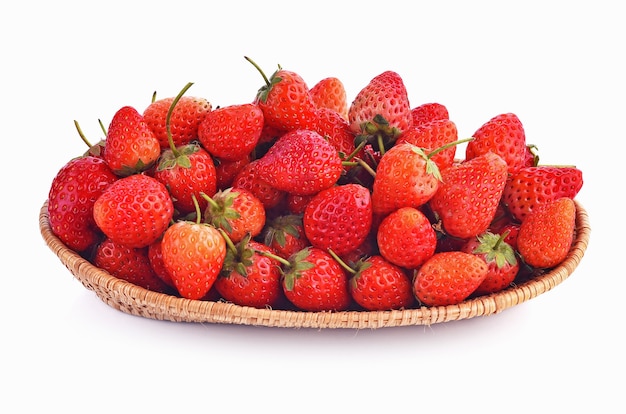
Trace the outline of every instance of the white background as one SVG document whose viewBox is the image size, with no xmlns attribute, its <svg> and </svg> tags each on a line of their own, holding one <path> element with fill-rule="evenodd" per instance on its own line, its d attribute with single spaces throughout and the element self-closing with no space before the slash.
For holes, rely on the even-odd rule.
<svg viewBox="0 0 626 414">
<path fill-rule="evenodd" d="M 2 179 L 2 262 L 0 412 L 175 412 L 228 410 L 232 412 L 499 412 L 624 412 L 624 324 L 623 213 L 617 197 L 624 191 L 620 161 L 624 155 L 625 84 L 624 43 L 626 32 L 619 2 L 499 2 L 369 1 L 261 2 L 232 0 L 227 2 L 192 1 L 12 2 L 3 5 L 0 19 Z M 116 110 L 130 104 L 143 111 L 155 89 L 160 97 L 173 96 L 189 81 L 195 84 L 186 94 L 207 97 L 216 107 L 251 101 L 263 81 L 244 56 L 250 56 L 270 74 L 278 66 L 300 73 L 311 86 L 323 77 L 336 76 L 344 82 L 350 101 L 369 80 L 385 70 L 396 70 L 405 80 L 412 106 L 436 101 L 446 105 L 463 138 L 470 135 L 490 117 L 514 111 L 524 123 L 528 142 L 537 144 L 544 164 L 575 164 L 584 171 L 585 184 L 578 197 L 589 213 L 593 231 L 587 253 L 573 275 L 553 290 L 498 315 L 438 325 L 368 330 L 292 329 L 162 322 L 131 316 L 110 308 L 76 281 L 44 243 L 38 228 L 38 214 L 54 175 L 71 158 L 86 150 L 73 125 L 76 119 L 93 143 L 102 137 L 97 119 L 107 124 Z"/>
</svg>

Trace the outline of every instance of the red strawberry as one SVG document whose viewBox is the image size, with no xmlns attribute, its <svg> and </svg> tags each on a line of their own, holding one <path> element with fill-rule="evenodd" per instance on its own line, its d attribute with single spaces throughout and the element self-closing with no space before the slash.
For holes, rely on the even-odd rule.
<svg viewBox="0 0 626 414">
<path fill-rule="evenodd" d="M 377 148 L 383 153 L 404 131 L 408 130 L 412 123 L 411 109 L 406 88 L 402 79 L 398 73 L 391 71 L 385 71 L 375 77 L 359 92 L 349 108 L 348 119 L 351 128 L 354 133 L 374 137 L 379 137 L 378 146 L 382 142 L 384 148 Z"/>
<path fill-rule="evenodd" d="M 173 142 L 175 146 L 185 145 L 198 138 L 198 127 L 203 118 L 212 110 L 212 104 L 203 98 L 187 96 L 183 96 L 178 101 L 171 114 L 170 123 L 170 131 Z M 144 120 L 155 136 L 158 140 L 162 148 L 167 148 L 170 146 L 168 138 L 166 119 L 171 105 L 175 98 L 169 97 L 152 102 L 144 111 L 143 116 Z"/>
<path fill-rule="evenodd" d="M 390 263 L 381 256 L 376 255 L 368 258 L 356 265 L 356 272 L 349 281 L 349 290 L 352 297 L 357 304 L 369 311 L 381 311 L 408 308 L 416 301 L 413 294 L 411 278 L 403 269 Z"/>
<path fill-rule="evenodd" d="M 487 229 L 494 218 L 507 180 L 507 166 L 505 161 L 497 154 L 490 152 L 485 154 L 452 166 L 442 171 L 442 182 L 429 204 L 432 210 L 441 221 L 444 231 L 454 237 L 464 239 L 476 236 L 482 233 Z"/>
<path fill-rule="evenodd" d="M 583 175 L 581 170 L 575 167 L 546 166 L 525 167 L 511 176 L 506 185 L 503 195 L 503 202 L 516 220 L 523 221 L 528 214 L 539 206 L 546 203 L 562 197 L 574 198 L 583 187 Z"/>
<path fill-rule="evenodd" d="M 338 311 L 347 309 L 350 304 L 351 299 L 348 288 L 348 277 L 341 265 L 328 253 L 320 248 L 308 247 L 289 257 L 289 265 L 283 268 L 284 275 L 282 281 L 282 286 L 286 297 L 293 305 L 302 310 L 309 311 Z"/>
<path fill-rule="evenodd" d="M 372 192 L 373 212 L 379 214 L 387 214 L 401 207 L 418 207 L 429 201 L 439 187 L 438 170 L 436 165 L 424 152 L 420 147 L 407 143 L 399 143 L 393 147 L 382 156 L 376 170 L 376 175 L 373 183 Z"/>
<path fill-rule="evenodd" d="M 161 244 L 162 240 L 161 238 L 156 241 L 148 246 L 148 256 L 150 264 L 156 275 L 158 277 L 169 286 L 175 289 L 174 283 L 163 261 L 162 251 Z"/>
<path fill-rule="evenodd" d="M 95 245 L 102 235 L 93 218 L 93 205 L 102 192 L 118 178 L 101 158 L 90 156 L 84 156 L 70 160 L 60 169 L 52 181 L 48 196 L 48 211 L 51 230 L 66 246 L 75 251 L 81 253 Z"/>
<path fill-rule="evenodd" d="M 216 191 L 217 183 L 216 170 L 213 160 L 209 153 L 196 143 L 192 143 L 173 149 L 167 149 L 163 152 L 153 176 L 166 186 L 172 198 L 174 206 L 179 213 L 184 215 L 195 211 L 194 196 L 198 202 L 202 211 L 208 203 L 199 195 L 204 193 L 211 197 Z"/>
<path fill-rule="evenodd" d="M 233 180 L 232 187 L 246 189 L 256 196 L 263 204 L 266 209 L 270 209 L 276 207 L 284 200 L 286 193 L 268 184 L 260 174 L 257 168 L 259 161 L 258 159 L 245 164 L 237 174 Z"/>
<path fill-rule="evenodd" d="M 328 108 L 338 113 L 343 119 L 347 121 L 348 115 L 347 95 L 344 84 L 337 77 L 328 77 L 321 80 L 310 89 L 310 93 L 314 103 L 318 109 L 323 108 Z"/>
<path fill-rule="evenodd" d="M 387 261 L 407 269 L 414 269 L 421 265 L 434 254 L 437 243 L 436 233 L 427 217 L 418 209 L 411 207 L 402 207 L 386 216 L 379 225 L 377 235 L 377 241 L 380 253 Z"/>
<path fill-rule="evenodd" d="M 131 247 L 146 247 L 161 237 L 173 218 L 174 208 L 169 192 L 163 184 L 154 178 L 143 174 L 137 174 L 119 179 L 105 189 L 95 202 L 93 209 L 94 220 L 98 226 L 109 238 L 118 243 Z"/>
<path fill-rule="evenodd" d="M 281 277 L 280 263 L 260 252 L 274 253 L 272 249 L 267 246 L 246 237 L 240 242 L 229 249 L 221 272 L 214 285 L 215 289 L 225 300 L 241 306 L 248 306 L 261 309 L 268 307 L 274 307 L 283 296 Z"/>
<path fill-rule="evenodd" d="M 232 186 L 236 176 L 252 159 L 250 155 L 241 159 L 231 161 L 214 158 L 214 163 L 216 171 L 216 179 L 217 189 L 220 190 L 225 189 Z"/>
<path fill-rule="evenodd" d="M 247 157 L 251 154 L 258 142 L 264 125 L 263 112 L 258 105 L 247 103 L 217 108 L 206 115 L 198 127 L 198 138 L 203 147 L 212 155 L 221 159 L 232 161 Z"/>
<path fill-rule="evenodd" d="M 488 267 L 484 260 L 473 254 L 457 251 L 437 253 L 424 263 L 416 273 L 413 282 L 413 288 L 416 298 L 423 304 L 427 306 L 444 306 L 458 304 L 471 295 L 485 279 L 488 273 Z"/>
<path fill-rule="evenodd" d="M 372 205 L 370 193 L 368 189 L 358 184 L 348 184 L 339 186 L 334 186 L 319 192 L 310 200 L 305 209 L 303 219 L 305 234 L 311 245 L 324 250 L 332 249 L 339 256 L 350 252 L 360 246 L 369 234 L 372 222 Z"/>
<path fill-rule="evenodd" d="M 126 176 L 147 170 L 158 158 L 161 152 L 161 146 L 158 140 L 139 112 L 134 107 L 124 106 L 115 113 L 108 129 L 105 144 L 104 158 L 113 172 L 120 176 Z"/>
<path fill-rule="evenodd" d="M 498 292 L 507 287 L 514 281 L 518 273 L 520 266 L 515 255 L 513 247 L 506 242 L 504 236 L 509 233 L 501 234 L 497 234 L 486 232 L 476 237 L 472 238 L 462 247 L 462 251 L 476 255 L 486 262 L 488 266 L 488 273 L 484 281 L 479 285 L 473 294 L 480 295 Z"/>
<path fill-rule="evenodd" d="M 306 207 L 309 202 L 316 194 L 307 195 L 303 195 L 287 194 L 285 202 L 287 211 L 293 214 L 303 214 Z"/>
<path fill-rule="evenodd" d="M 108 238 L 99 244 L 94 255 L 93 264 L 118 278 L 129 282 L 146 289 L 162 293 L 170 293 L 171 289 L 166 283 L 157 276 L 152 267 L 149 260 L 147 247 L 141 248 L 133 248 L 116 242 Z"/>
<path fill-rule="evenodd" d="M 257 160 L 256 170 L 267 183 L 276 189 L 290 193 L 302 195 L 313 194 L 332 186 L 338 181 L 342 171 L 342 164 L 337 150 L 329 142 L 316 132 L 308 130 L 295 130 L 287 133 L 278 139 L 263 157 Z"/>
<path fill-rule="evenodd" d="M 185 298 L 198 300 L 204 297 L 212 288 L 218 275 L 222 268 L 226 254 L 226 242 L 218 230 L 207 224 L 188 221 L 179 221 L 169 227 L 164 234 L 161 244 L 163 262 L 181 296 Z"/>
<path fill-rule="evenodd" d="M 315 128 L 315 131 L 324 137 L 342 154 L 344 158 L 352 154 L 355 150 L 355 136 L 346 120 L 337 112 L 331 109 L 325 108 L 320 108 L 318 111 L 318 116 Z"/>
<path fill-rule="evenodd" d="M 431 122 L 437 120 L 449 119 L 449 113 L 446 107 L 442 104 L 434 102 L 435 103 L 426 103 L 418 106 L 411 109 L 412 123 L 413 127 L 423 124 Z"/>
<path fill-rule="evenodd" d="M 480 127 L 473 135 L 474 139 L 467 144 L 465 160 L 469 160 L 489 152 L 495 153 L 501 156 L 507 164 L 509 173 L 516 173 L 523 166 L 526 161 L 526 141 L 525 132 L 522 124 L 518 117 L 512 113 L 506 113 L 495 116 Z"/>
<path fill-rule="evenodd" d="M 253 238 L 260 234 L 265 225 L 266 217 L 265 209 L 262 202 L 252 193 L 245 189 L 232 187 L 227 189 L 218 191 L 212 198 L 204 198 L 210 202 L 203 215 L 204 222 L 208 223 L 219 229 L 224 230 L 233 243 L 238 243 L 249 233 Z"/>
<path fill-rule="evenodd" d="M 447 119 L 441 119 L 430 122 L 415 125 L 405 132 L 397 141 L 397 143 L 408 142 L 428 151 L 436 149 L 450 143 L 457 141 L 458 137 L 458 131 L 455 123 Z M 457 145 L 455 145 L 440 151 L 432 156 L 432 160 L 437 164 L 441 171 L 454 163 L 455 158 Z"/>
<path fill-rule="evenodd" d="M 576 216 L 576 206 L 573 200 L 567 197 L 562 197 L 541 205 L 527 215 L 520 227 L 517 240 L 518 250 L 526 264 L 538 268 L 550 268 L 559 264 L 567 257 L 573 241 Z"/>
<path fill-rule="evenodd" d="M 268 79 L 261 69 L 250 58 L 245 58 L 254 65 L 264 78 L 265 84 L 259 90 L 254 101 L 262 110 L 266 124 L 279 130 L 286 131 L 311 128 L 315 124 L 316 112 L 316 107 L 306 83 L 298 73 L 280 68 Z"/>
<path fill-rule="evenodd" d="M 287 259 L 293 254 L 311 245 L 306 237 L 301 215 L 289 214 L 288 215 L 278 216 L 268 221 L 262 233 L 264 244 L 273 249 L 278 256 Z"/>
</svg>

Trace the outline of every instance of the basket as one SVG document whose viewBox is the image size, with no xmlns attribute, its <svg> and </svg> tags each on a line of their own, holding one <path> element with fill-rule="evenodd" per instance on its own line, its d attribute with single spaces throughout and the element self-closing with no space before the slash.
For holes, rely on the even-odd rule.
<svg viewBox="0 0 626 414">
<path fill-rule="evenodd" d="M 552 289 L 569 277 L 579 264 L 586 250 L 591 230 L 586 210 L 576 201 L 577 208 L 575 238 L 568 256 L 560 265 L 541 275 L 497 293 L 469 299 L 459 304 L 454 305 L 387 311 L 359 311 L 317 312 L 265 309 L 258 309 L 220 301 L 192 300 L 150 291 L 115 277 L 103 270 L 96 267 L 63 244 L 51 231 L 46 202 L 41 206 L 39 221 L 41 235 L 48 246 L 75 277 L 88 289 L 94 292 L 100 299 L 113 308 L 126 313 L 147 318 L 177 322 L 187 322 L 246 325 L 289 328 L 337 328 L 370 329 L 416 325 L 427 325 L 467 319 L 495 314 L 534 298 Z"/>
</svg>

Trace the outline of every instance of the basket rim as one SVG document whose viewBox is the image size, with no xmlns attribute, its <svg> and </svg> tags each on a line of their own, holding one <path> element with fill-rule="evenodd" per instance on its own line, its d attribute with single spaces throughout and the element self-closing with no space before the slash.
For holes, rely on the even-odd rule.
<svg viewBox="0 0 626 414">
<path fill-rule="evenodd" d="M 556 287 L 571 275 L 582 259 L 588 246 L 591 229 L 587 212 L 576 199 L 576 215 L 575 238 L 566 259 L 558 266 L 528 281 L 493 294 L 472 298 L 455 305 L 428 307 L 424 306 L 410 309 L 381 311 L 350 310 L 333 312 L 315 312 L 275 309 L 260 309 L 219 301 L 193 300 L 151 291 L 117 278 L 95 266 L 65 245 L 50 229 L 47 199 L 40 208 L 39 221 L 40 233 L 49 248 L 84 287 L 94 292 L 106 304 L 122 312 L 146 318 L 176 322 L 209 323 L 300 328 L 352 328 L 361 329 L 434 324 L 496 314 L 532 299 Z"/>
</svg>

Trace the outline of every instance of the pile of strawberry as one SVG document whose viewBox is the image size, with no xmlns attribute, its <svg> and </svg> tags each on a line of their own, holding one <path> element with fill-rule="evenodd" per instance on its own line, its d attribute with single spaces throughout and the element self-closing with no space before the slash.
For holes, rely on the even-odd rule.
<svg viewBox="0 0 626 414">
<path fill-rule="evenodd" d="M 455 304 L 474 296 L 492 294 L 553 268 L 566 258 L 575 236 L 576 205 L 573 200 L 583 185 L 582 172 L 574 166 L 539 165 L 535 147 L 527 143 L 523 125 L 514 113 L 502 113 L 488 120 L 468 139 L 460 139 L 446 107 L 438 102 L 411 107 L 403 81 L 397 72 L 387 71 L 373 78 L 348 106 L 344 84 L 335 77 L 324 78 L 310 89 L 299 74 L 279 67 L 269 79 L 253 61 L 246 58 L 261 74 L 265 82 L 249 103 L 214 108 L 207 99 L 184 95 L 192 84 L 187 84 L 176 97 L 153 99 L 141 113 L 131 106 L 123 106 L 114 115 L 102 141 L 92 146 L 75 124 L 90 150 L 63 166 L 53 180 L 47 201 L 51 228 L 61 241 L 98 267 L 119 278 L 151 290 L 196 300 L 221 300 L 252 307 L 311 311 L 384 310 Z M 464 158 L 457 155 L 461 143 L 466 144 Z"/>
</svg>

